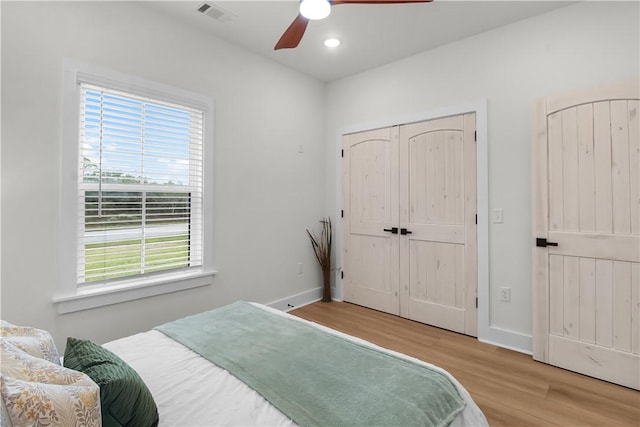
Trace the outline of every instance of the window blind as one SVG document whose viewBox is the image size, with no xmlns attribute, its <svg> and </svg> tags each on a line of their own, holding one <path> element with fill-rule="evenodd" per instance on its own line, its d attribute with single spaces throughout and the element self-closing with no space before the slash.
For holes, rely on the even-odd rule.
<svg viewBox="0 0 640 427">
<path fill-rule="evenodd" d="M 194 108 L 144 97 L 86 83 L 80 83 L 80 128 L 78 230 L 78 283 L 94 285 L 115 280 L 198 266 L 202 266 L 203 151 L 204 112 Z"/>
</svg>

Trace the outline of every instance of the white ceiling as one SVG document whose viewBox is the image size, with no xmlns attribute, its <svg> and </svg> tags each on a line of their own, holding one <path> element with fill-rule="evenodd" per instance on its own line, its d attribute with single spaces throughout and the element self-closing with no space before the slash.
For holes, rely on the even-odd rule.
<svg viewBox="0 0 640 427">
<path fill-rule="evenodd" d="M 205 1 L 160 1 L 142 2 L 148 6 L 249 50 L 324 81 L 332 81 L 498 27 L 574 3 L 565 1 L 480 1 L 435 0 L 431 3 L 388 5 L 340 5 L 333 7 L 329 17 L 320 21 L 311 21 L 298 48 L 274 51 L 274 45 L 298 13 L 298 0 L 277 1 L 271 0 L 234 0 L 228 1 L 206 0 L 211 5 L 228 13 L 234 18 L 228 22 L 222 22 L 196 11 Z M 329 37 L 336 37 L 342 41 L 342 45 L 335 49 L 326 48 L 322 42 Z"/>
</svg>

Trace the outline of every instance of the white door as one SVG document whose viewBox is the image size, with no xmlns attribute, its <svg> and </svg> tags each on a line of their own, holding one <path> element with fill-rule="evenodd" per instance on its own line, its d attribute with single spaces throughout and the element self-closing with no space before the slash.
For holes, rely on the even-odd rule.
<svg viewBox="0 0 640 427">
<path fill-rule="evenodd" d="M 343 261 L 344 300 L 440 327 L 471 335 L 477 335 L 476 293 L 477 289 L 476 200 L 476 182 L 475 113 L 347 135 L 343 136 L 344 251 Z"/>
<path fill-rule="evenodd" d="M 533 260 L 534 310 L 534 359 L 640 390 L 640 121 L 639 86 L 636 82 L 589 90 L 584 92 L 548 97 L 539 101 L 536 106 L 532 143 L 533 223 L 534 241 Z"/>
<path fill-rule="evenodd" d="M 398 214 L 398 127 L 392 127 L 343 136 L 343 170 L 344 230 L 343 279 L 345 300 L 392 314 L 399 314 L 398 290 L 399 282 L 399 236 L 397 229 L 399 223 Z"/>
<path fill-rule="evenodd" d="M 473 336 L 477 336 L 477 319 L 476 296 L 477 283 L 476 204 L 476 174 L 475 113 L 456 116 L 405 125 L 400 128 L 400 260 L 400 312 L 403 317 Z"/>
</svg>

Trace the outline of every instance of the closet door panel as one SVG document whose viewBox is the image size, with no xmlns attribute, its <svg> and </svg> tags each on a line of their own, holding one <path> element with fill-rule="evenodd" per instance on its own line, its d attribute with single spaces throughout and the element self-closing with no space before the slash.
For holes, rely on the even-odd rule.
<svg viewBox="0 0 640 427">
<path fill-rule="evenodd" d="M 384 230 L 390 230 L 398 225 L 398 127 L 393 127 L 347 135 L 343 137 L 344 158 L 343 167 L 344 227 L 344 299 L 348 301 L 393 314 L 399 314 L 398 289 L 399 277 L 398 268 L 399 264 L 398 235 Z"/>
<path fill-rule="evenodd" d="M 400 268 L 401 316 L 458 332 L 475 335 L 477 330 L 475 299 L 476 286 L 475 193 L 475 115 L 468 114 L 406 125 L 400 128 L 400 209 L 401 227 L 408 231 L 400 237 L 401 264 Z"/>
</svg>

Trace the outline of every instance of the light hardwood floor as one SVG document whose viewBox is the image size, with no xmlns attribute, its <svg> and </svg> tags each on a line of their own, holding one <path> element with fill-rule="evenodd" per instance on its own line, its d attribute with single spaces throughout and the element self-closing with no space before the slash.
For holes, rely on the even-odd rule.
<svg viewBox="0 0 640 427">
<path fill-rule="evenodd" d="M 640 392 L 533 361 L 531 356 L 480 342 L 475 338 L 436 328 L 348 303 L 334 301 L 330 303 L 317 302 L 294 310 L 289 313 L 364 339 L 386 348 L 401 352 L 444 368 L 452 374 L 462 383 L 485 414 L 491 426 L 535 426 L 550 425 L 573 426 L 640 426 Z"/>
</svg>

